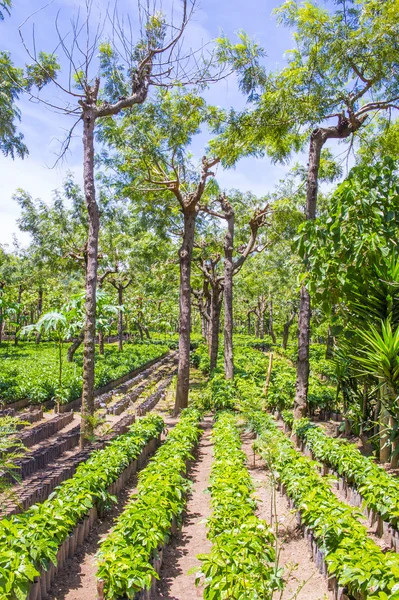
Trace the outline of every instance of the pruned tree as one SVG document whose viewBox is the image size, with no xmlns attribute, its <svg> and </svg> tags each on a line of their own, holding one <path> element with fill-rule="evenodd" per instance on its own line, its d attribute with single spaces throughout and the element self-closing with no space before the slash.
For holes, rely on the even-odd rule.
<svg viewBox="0 0 399 600">
<path fill-rule="evenodd" d="M 238 249 L 240 256 L 234 261 L 235 241 L 235 212 L 233 206 L 229 201 L 227 196 L 223 193 L 218 196 L 217 202 L 220 206 L 222 212 L 218 212 L 207 206 L 202 207 L 203 211 L 212 216 L 226 221 L 227 227 L 224 237 L 223 250 L 224 248 L 224 271 L 219 284 L 222 288 L 224 292 L 224 366 L 226 379 L 234 379 L 233 332 L 233 278 L 235 274 L 239 273 L 244 263 L 251 254 L 256 251 L 261 251 L 266 247 L 263 245 L 257 247 L 257 238 L 259 229 L 266 223 L 266 217 L 270 212 L 270 208 L 268 204 L 262 209 L 257 209 L 249 222 L 250 230 L 250 235 L 247 243 Z M 215 281 L 219 279 L 213 277 Z"/>
<path fill-rule="evenodd" d="M 208 327 L 208 343 L 210 362 L 210 373 L 216 368 L 217 364 L 219 341 L 220 319 L 223 297 L 224 288 L 223 277 L 218 271 L 217 267 L 221 259 L 220 253 L 207 259 L 201 257 L 195 262 L 203 274 L 204 282 L 204 288 L 206 283 L 209 285 L 209 312 L 207 313 Z"/>
<path fill-rule="evenodd" d="M 71 32 L 61 32 L 59 18 L 55 24 L 58 40 L 57 48 L 63 52 L 69 66 L 68 82 L 64 85 L 58 82 L 53 74 L 41 67 L 39 55 L 28 46 L 22 27 L 20 33 L 22 42 L 36 69 L 47 76 L 65 99 L 65 103 L 56 105 L 39 95 L 31 95 L 34 99 L 54 110 L 70 116 L 75 120 L 63 145 L 61 156 L 67 151 L 76 127 L 81 124 L 82 128 L 84 194 L 88 217 L 88 235 L 85 250 L 85 287 L 86 291 L 83 374 L 81 447 L 92 433 L 91 420 L 85 417 L 94 414 L 94 388 L 96 309 L 96 298 L 100 217 L 97 200 L 94 174 L 95 166 L 95 134 L 98 123 L 105 119 L 109 120 L 126 110 L 144 103 L 152 86 L 161 87 L 185 83 L 203 83 L 218 77 L 211 75 L 209 61 L 193 58 L 193 51 L 185 51 L 182 46 L 183 36 L 195 6 L 195 0 L 182 0 L 179 24 L 169 21 L 149 3 L 139 6 L 140 31 L 135 42 L 129 19 L 127 25 L 115 9 L 112 14 L 94 16 L 95 5 L 92 0 L 86 0 L 85 14 L 82 19 L 79 11 L 73 18 Z M 194 203 L 187 202 L 186 208 L 189 213 Z M 68 33 L 72 39 L 67 47 Z M 102 41 L 108 35 L 108 41 Z"/>
<path fill-rule="evenodd" d="M 124 299 L 124 291 L 130 286 L 133 281 L 133 279 L 128 273 L 124 273 L 120 271 L 119 265 L 117 263 L 115 270 L 116 275 L 110 279 L 111 285 L 116 289 L 118 296 L 118 322 L 117 326 L 118 338 L 118 349 L 121 353 L 123 349 L 123 321 Z"/>
<path fill-rule="evenodd" d="M 383 3 L 367 0 L 337 2 L 332 10 L 313 2 L 299 3 L 294 0 L 287 0 L 276 11 L 279 21 L 295 30 L 296 47 L 287 54 L 289 64 L 277 74 L 254 70 L 254 76 L 243 89 L 252 104 L 239 114 L 232 111 L 227 115 L 222 132 L 211 148 L 220 156 L 224 165 L 231 165 L 238 155 L 268 155 L 277 161 L 286 160 L 292 152 L 301 150 L 309 142 L 309 156 L 307 172 L 305 218 L 312 221 L 316 215 L 322 151 L 328 140 L 348 140 L 348 153 L 353 146 L 354 136 L 375 116 L 384 112 L 388 115 L 399 108 L 399 87 L 397 75 L 397 32 L 399 21 L 395 0 L 387 0 Z M 298 319 L 299 345 L 295 407 L 295 415 L 298 419 L 306 414 L 309 373 L 310 311 L 310 297 L 305 282 L 301 289 Z M 309 268 L 309 257 L 305 257 L 305 267 Z M 331 119 L 336 120 L 333 125 L 328 124 Z"/>
</svg>

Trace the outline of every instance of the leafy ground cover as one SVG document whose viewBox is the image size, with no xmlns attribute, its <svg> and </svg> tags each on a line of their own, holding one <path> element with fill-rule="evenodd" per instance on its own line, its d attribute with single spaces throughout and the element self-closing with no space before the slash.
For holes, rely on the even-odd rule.
<svg viewBox="0 0 399 600">
<path fill-rule="evenodd" d="M 321 428 L 314 425 L 306 418 L 299 421 L 289 421 L 288 425 L 293 426 L 298 437 L 306 442 L 316 459 L 321 461 L 335 470 L 357 489 L 368 507 L 372 509 L 382 517 L 384 521 L 389 522 L 397 528 L 399 520 L 399 479 L 388 474 L 383 468 L 368 457 L 363 456 L 356 447 L 345 440 L 331 438 L 324 433 Z"/>
<path fill-rule="evenodd" d="M 32 342 L 24 342 L 17 346 L 9 345 L 0 346 L 0 359 L 1 363 L 0 382 L 0 402 L 8 403 L 27 398 L 33 403 L 39 403 L 53 398 L 57 395 L 65 403 L 79 397 L 82 389 L 83 352 L 78 350 L 73 363 L 68 363 L 66 359 L 67 344 L 63 350 L 63 384 L 61 394 L 58 388 L 58 375 L 59 367 L 57 351 L 53 343 L 41 343 L 37 345 Z M 104 355 L 96 354 L 95 386 L 100 387 L 113 380 L 118 378 L 166 352 L 169 348 L 165 345 L 157 345 L 125 344 L 123 352 L 118 352 L 117 346 L 111 344 L 106 346 Z"/>
<path fill-rule="evenodd" d="M 87 514 L 94 505 L 103 506 L 113 500 L 106 490 L 129 464 L 137 458 L 148 441 L 158 436 L 165 426 L 162 418 L 156 415 L 150 415 L 133 424 L 128 433 L 120 436 L 112 441 L 102 450 L 93 452 L 88 461 L 80 465 L 72 478 L 62 483 L 45 502 L 33 506 L 25 512 L 0 521 L 0 580 L 1 600 L 26 600 L 30 584 L 39 573 L 40 569 L 48 569 L 51 563 L 56 564 L 56 556 L 58 548 L 75 527 Z"/>
<path fill-rule="evenodd" d="M 278 429 L 272 418 L 260 410 L 247 416 L 249 423 L 259 436 L 257 443 L 258 450 L 266 462 L 273 470 L 301 515 L 302 522 L 312 530 L 320 551 L 324 554 L 330 575 L 334 575 L 341 586 L 346 587 L 351 595 L 362 594 L 364 598 L 376 600 L 399 600 L 399 555 L 393 552 L 384 553 L 367 535 L 367 530 L 357 519 L 361 516 L 358 511 L 339 501 L 333 493 L 327 480 L 317 473 L 314 462 L 297 451 L 282 431 Z"/>
<path fill-rule="evenodd" d="M 296 369 L 290 361 L 283 355 L 276 354 L 273 359 L 273 367 L 267 397 L 267 401 L 266 405 L 269 409 L 281 411 L 292 407 L 295 395 Z M 322 381 L 319 375 L 324 374 L 331 368 L 327 361 L 323 358 L 318 358 L 316 350 L 315 351 L 316 356 L 311 358 L 311 363 L 312 373 L 309 378 L 309 385 L 308 400 L 311 410 L 318 408 L 327 408 L 332 409 L 336 403 L 336 388 L 327 381 Z"/>
<path fill-rule="evenodd" d="M 235 381 L 226 381 L 223 374 L 223 357 L 220 356 L 219 365 L 213 374 L 209 387 L 208 408 L 220 409 L 240 407 L 242 403 L 247 401 L 251 394 L 262 397 L 261 401 L 264 406 L 271 410 L 278 409 L 279 411 L 292 408 L 295 394 L 296 369 L 285 356 L 274 355 L 270 382 L 266 397 L 265 392 L 265 381 L 269 363 L 269 356 L 248 345 L 238 345 L 235 349 Z M 335 405 L 336 399 L 336 389 L 327 382 L 322 381 L 316 376 L 310 376 L 309 401 L 312 406 L 325 407 L 331 407 Z M 208 350 L 206 344 L 201 344 L 192 355 L 192 363 L 204 373 L 209 372 L 209 361 Z M 317 369 L 315 365 L 315 373 Z"/>
<path fill-rule="evenodd" d="M 272 597 L 273 591 L 283 588 L 280 570 L 276 567 L 275 539 L 269 525 L 254 514 L 256 503 L 253 498 L 254 489 L 250 475 L 246 467 L 246 457 L 241 448 L 241 442 L 236 415 L 229 412 L 223 412 L 219 414 L 212 433 L 215 460 L 212 467 L 210 488 L 213 513 L 208 522 L 208 535 L 213 544 L 211 553 L 198 556 L 202 563 L 201 570 L 197 576 L 197 583 L 204 580 L 204 599 L 209 600 L 223 600 L 227 598 L 234 600 L 245 598 L 253 600 Z"/>
<path fill-rule="evenodd" d="M 190 484 L 186 476 L 187 461 L 191 459 L 193 447 L 197 444 L 201 434 L 199 423 L 201 419 L 201 412 L 195 409 L 188 409 L 182 412 L 178 423 L 168 436 L 165 443 L 158 450 L 147 466 L 139 475 L 138 490 L 128 503 L 124 511 L 117 520 L 115 526 L 109 536 L 101 543 L 98 555 L 98 570 L 97 577 L 102 581 L 104 597 L 109 600 L 124 597 L 134 599 L 138 590 L 150 588 L 153 577 L 159 578 L 153 566 L 153 561 L 157 556 L 159 550 L 167 541 L 171 531 L 172 521 L 180 522 Z"/>
</svg>

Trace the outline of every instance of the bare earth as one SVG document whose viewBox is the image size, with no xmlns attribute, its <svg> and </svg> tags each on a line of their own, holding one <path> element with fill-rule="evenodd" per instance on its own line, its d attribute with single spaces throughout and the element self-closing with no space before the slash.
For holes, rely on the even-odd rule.
<svg viewBox="0 0 399 600">
<path fill-rule="evenodd" d="M 205 431 L 196 453 L 196 460 L 190 471 L 189 476 L 193 483 L 193 487 L 187 503 L 186 515 L 180 535 L 171 541 L 164 552 L 164 559 L 159 582 L 154 600 L 189 600 L 202 597 L 202 589 L 195 586 L 195 574 L 188 575 L 189 570 L 196 567 L 200 567 L 200 563 L 196 558 L 197 554 L 210 552 L 211 545 L 206 536 L 206 528 L 205 519 L 210 516 L 211 511 L 210 504 L 210 497 L 206 493 L 206 489 L 209 484 L 209 478 L 212 461 L 212 446 L 210 438 L 212 421 L 209 417 L 204 420 L 203 426 Z"/>
<path fill-rule="evenodd" d="M 332 594 L 328 591 L 326 579 L 320 574 L 312 559 L 301 531 L 297 526 L 295 515 L 288 505 L 287 499 L 278 492 L 274 493 L 264 462 L 258 456 L 254 457 L 252 449 L 253 439 L 246 433 L 243 437 L 243 449 L 248 455 L 248 467 L 257 490 L 258 516 L 272 524 L 275 531 L 275 518 L 271 519 L 272 515 L 276 515 L 278 524 L 279 556 L 279 565 L 284 568 L 285 577 L 287 584 L 282 594 L 276 593 L 275 598 L 279 600 L 322 600 L 332 598 Z"/>
<path fill-rule="evenodd" d="M 98 550 L 99 543 L 108 535 L 116 518 L 120 515 L 129 499 L 136 491 L 136 477 L 134 477 L 128 485 L 121 493 L 118 497 L 118 502 L 109 513 L 105 516 L 103 520 L 99 520 L 95 523 L 90 535 L 82 547 L 68 563 L 57 578 L 52 587 L 51 592 L 48 596 L 48 600 L 97 600 L 97 590 L 95 556 Z M 174 427 L 177 419 L 169 418 L 164 418 L 168 428 Z"/>
</svg>

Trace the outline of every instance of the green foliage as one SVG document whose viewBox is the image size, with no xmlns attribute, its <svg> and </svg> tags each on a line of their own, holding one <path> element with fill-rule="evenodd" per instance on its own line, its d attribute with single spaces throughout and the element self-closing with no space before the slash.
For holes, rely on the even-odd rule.
<svg viewBox="0 0 399 600">
<path fill-rule="evenodd" d="M 21 399 L 27 398 L 33 403 L 38 403 L 50 400 L 59 394 L 58 385 L 58 360 L 52 344 L 43 342 L 39 345 L 27 342 L 12 347 L 8 346 L 0 347 L 0 355 L 2 363 L 0 378 L 0 398 L 2 402 L 8 403 Z M 162 345 L 141 345 L 125 344 L 123 352 L 119 352 L 115 345 L 106 345 L 104 356 L 96 353 L 96 364 L 95 387 L 101 387 L 166 352 L 168 348 Z M 82 350 L 77 352 L 73 363 L 66 362 L 65 357 L 68 348 L 62 347 L 64 364 L 62 396 L 65 402 L 78 398 L 82 389 L 82 379 L 83 357 Z"/>
<path fill-rule="evenodd" d="M 394 393 L 394 401 L 396 406 L 396 397 L 399 390 L 399 326 L 393 331 L 390 320 L 381 323 L 381 334 L 375 327 L 371 326 L 369 331 L 360 331 L 359 333 L 363 346 L 354 358 L 360 365 L 360 367 L 364 373 L 373 375 L 381 382 L 387 385 Z"/>
<path fill-rule="evenodd" d="M 238 74 L 239 82 L 239 86 L 242 92 L 250 97 L 250 99 L 255 99 L 257 90 L 264 84 L 266 76 L 264 67 L 260 64 L 259 59 L 265 56 L 265 51 L 257 43 L 252 41 L 244 31 L 240 31 L 237 33 L 239 40 L 236 44 L 224 35 L 217 39 L 217 49 L 216 56 L 221 65 L 227 65 L 231 68 Z"/>
<path fill-rule="evenodd" d="M 12 62 L 8 52 L 0 51 L 0 81 L 1 85 L 0 104 L 0 151 L 5 155 L 14 158 L 15 154 L 21 157 L 25 156 L 27 152 L 27 148 L 23 142 L 23 138 L 22 134 L 17 132 L 16 121 L 20 120 L 20 112 L 16 104 L 19 97 L 23 80 L 23 70 L 15 67 Z"/>
<path fill-rule="evenodd" d="M 268 524 L 255 516 L 256 504 L 253 498 L 253 484 L 249 473 L 245 465 L 246 457 L 241 448 L 240 434 L 237 425 L 237 417 L 228 411 L 219 414 L 213 430 L 214 452 L 215 459 L 211 472 L 210 488 L 213 512 L 208 522 L 208 536 L 213 544 L 210 554 L 198 556 L 202 564 L 196 580 L 197 584 L 204 578 L 204 600 L 222 600 L 226 598 L 233 600 L 239 600 L 244 597 L 253 600 L 270 597 L 274 591 L 282 589 L 281 573 L 275 562 L 274 537 Z"/>
<path fill-rule="evenodd" d="M 56 555 L 59 547 L 74 528 L 87 514 L 94 505 L 104 506 L 111 498 L 106 490 L 130 463 L 138 457 L 148 441 L 158 436 L 164 427 L 163 419 L 156 415 L 149 415 L 134 424 L 127 433 L 113 440 L 102 450 L 93 452 L 88 460 L 79 466 L 74 476 L 61 484 L 49 497 L 45 502 L 33 506 L 23 513 L 0 521 L 0 586 L 4 600 L 23 599 L 27 597 L 30 584 L 39 573 L 41 567 L 46 571 L 51 563 L 56 564 Z"/>
<path fill-rule="evenodd" d="M 266 406 L 271 409 L 276 409 L 280 411 L 290 409 L 293 405 L 295 394 L 296 370 L 294 365 L 282 356 L 276 355 L 273 360 L 273 366 L 267 398 Z M 319 348 L 311 346 L 311 353 L 315 353 L 311 358 L 312 375 L 310 375 L 309 382 L 308 400 L 311 410 L 319 408 L 333 408 L 336 402 L 336 392 L 335 388 L 319 378 L 319 374 L 331 373 L 333 370 L 333 366 L 323 359 L 318 359 Z M 285 354 L 296 360 L 296 353 L 285 352 Z"/>
<path fill-rule="evenodd" d="M 0 508 L 1 510 L 5 502 L 12 494 L 11 484 L 7 477 L 13 482 L 21 480 L 18 473 L 18 468 L 15 463 L 16 459 L 21 458 L 25 452 L 25 447 L 18 437 L 17 432 L 24 423 L 17 417 L 6 416 L 0 418 Z"/>
<path fill-rule="evenodd" d="M 0 51 L 0 151 L 5 155 L 14 158 L 16 154 L 22 158 L 29 152 L 23 141 L 23 135 L 17 131 L 16 121 L 20 120 L 20 112 L 16 103 L 23 91 L 29 91 L 34 87 L 40 90 L 51 80 L 55 79 L 60 66 L 55 55 L 38 52 L 37 62 L 26 66 L 25 70 L 14 66 L 9 53 L 4 51 Z M 0 8 L 4 9 L 7 14 L 11 6 L 10 0 L 3 0 L 0 4 Z M 0 9 L 0 22 L 4 18 L 4 13 Z"/>
<path fill-rule="evenodd" d="M 10 13 L 11 4 L 11 0 L 1 0 L 0 3 L 0 13 L 0 20 L 4 20 L 4 15 L 3 11 L 4 9 L 5 13 L 9 15 Z"/>
<path fill-rule="evenodd" d="M 109 600 L 125 597 L 133 599 L 138 591 L 151 588 L 152 577 L 158 577 L 152 565 L 152 559 L 156 558 L 158 552 L 169 538 L 172 520 L 180 523 L 190 483 L 186 477 L 187 463 L 192 457 L 191 453 L 201 434 L 199 423 L 201 419 L 201 412 L 195 409 L 187 409 L 181 413 L 180 421 L 168 435 L 166 441 L 151 460 L 149 464 L 139 475 L 138 490 L 129 502 L 118 519 L 110 535 L 102 542 L 97 556 L 98 564 L 97 577 L 104 582 L 105 597 Z"/>
<path fill-rule="evenodd" d="M 339 501 L 332 491 L 328 482 L 316 471 L 314 462 L 293 448 L 292 444 L 282 431 L 278 429 L 271 416 L 258 412 L 248 416 L 249 423 L 258 434 L 258 449 L 267 463 L 277 474 L 280 482 L 300 513 L 303 524 L 310 528 L 327 563 L 329 574 L 336 577 L 340 586 L 346 587 L 351 595 L 362 594 L 370 600 L 376 600 L 381 597 L 380 593 L 387 594 L 388 598 L 394 599 L 399 577 L 399 556 L 393 552 L 383 553 L 373 540 L 368 537 L 367 529 L 360 522 L 361 515 L 358 511 Z"/>
<path fill-rule="evenodd" d="M 354 486 L 363 498 L 366 505 L 382 517 L 384 521 L 390 522 L 396 529 L 399 522 L 399 480 L 394 476 L 388 474 L 382 466 L 378 465 L 371 459 L 362 455 L 356 447 L 344 440 L 328 437 L 320 428 L 312 425 L 307 419 L 294 422 L 294 429 L 299 438 L 304 440 L 313 453 L 314 457 L 334 469 L 341 476 L 346 478 L 350 485 Z"/>
<path fill-rule="evenodd" d="M 394 241 L 399 222 L 399 185 L 396 164 L 392 159 L 386 158 L 376 165 L 356 167 L 352 170 L 349 176 L 338 188 L 331 198 L 327 220 L 323 217 L 313 222 L 309 221 L 302 227 L 298 245 L 299 252 L 303 256 L 306 251 L 310 255 L 311 275 L 309 286 L 311 292 L 327 312 L 332 304 L 337 304 L 342 299 L 353 313 L 350 318 L 357 317 L 362 321 L 366 318 L 370 323 L 370 317 L 385 318 L 386 314 L 381 314 L 384 305 L 390 306 L 386 298 L 394 295 L 396 287 L 389 282 L 394 282 L 398 272 L 396 245 Z"/>
<path fill-rule="evenodd" d="M 236 407 L 237 391 L 234 380 L 226 380 L 223 374 L 215 374 L 210 380 L 203 394 L 201 399 L 204 404 L 204 409 L 215 411 L 233 409 Z"/>
</svg>

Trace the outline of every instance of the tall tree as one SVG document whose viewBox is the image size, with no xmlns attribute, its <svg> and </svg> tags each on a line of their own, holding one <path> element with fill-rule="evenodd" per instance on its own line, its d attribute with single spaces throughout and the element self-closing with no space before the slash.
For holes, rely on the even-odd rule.
<svg viewBox="0 0 399 600">
<path fill-rule="evenodd" d="M 86 13 L 82 22 L 79 12 L 72 22 L 72 41 L 70 47 L 66 47 L 67 36 L 60 32 L 59 24 L 54 25 L 59 37 L 58 47 L 63 51 L 70 68 L 69 81 L 65 87 L 51 77 L 58 90 L 66 99 L 65 103 L 52 108 L 76 118 L 61 152 L 66 152 L 75 127 L 81 123 L 82 127 L 84 194 L 88 217 L 88 232 L 85 253 L 85 287 L 86 291 L 82 407 L 81 447 L 85 444 L 85 439 L 92 434 L 92 420 L 86 418 L 94 413 L 94 388 L 97 278 L 100 216 L 96 195 L 94 171 L 95 133 L 97 124 L 104 119 L 111 119 L 125 110 L 145 103 L 151 86 L 166 86 L 182 79 L 185 66 L 190 70 L 190 74 L 185 73 L 187 80 L 203 81 L 209 77 L 209 65 L 200 64 L 193 72 L 192 66 L 187 66 L 187 57 L 180 56 L 180 42 L 188 24 L 194 4 L 189 4 L 188 0 L 182 0 L 180 24 L 167 21 L 154 5 L 152 10 L 139 13 L 143 18 L 138 42 L 134 44 L 128 31 L 124 30 L 122 19 L 115 14 L 112 21 L 111 42 L 101 43 L 101 38 L 108 16 L 98 22 L 93 13 L 96 5 L 90 0 L 86 3 Z M 29 50 L 21 30 L 22 41 L 35 65 L 39 62 L 34 50 Z M 99 54 L 100 60 L 94 63 L 94 57 Z M 39 101 L 47 103 L 42 97 L 36 97 Z M 119 40 L 119 47 L 115 40 Z"/>
<path fill-rule="evenodd" d="M 399 88 L 397 74 L 397 34 L 399 18 L 395 0 L 379 3 L 374 0 L 342 0 L 333 11 L 314 2 L 298 3 L 294 0 L 287 0 L 276 12 L 279 21 L 295 30 L 296 47 L 287 54 L 289 64 L 277 74 L 254 72 L 254 76 L 243 89 L 253 105 L 241 113 L 232 112 L 225 117 L 227 124 L 213 148 L 219 150 L 224 163 L 230 164 L 234 154 L 270 155 L 275 160 L 286 159 L 293 150 L 300 150 L 309 141 L 309 155 L 307 175 L 305 216 L 308 221 L 316 217 L 318 189 L 322 150 L 328 140 L 350 140 L 366 124 L 368 117 L 383 111 L 392 111 L 399 107 Z M 301 288 L 299 316 L 299 348 L 295 408 L 296 417 L 306 415 L 309 372 L 310 311 L 310 297 L 305 284 Z M 332 126 L 325 123 L 331 118 L 337 122 Z"/>
</svg>

